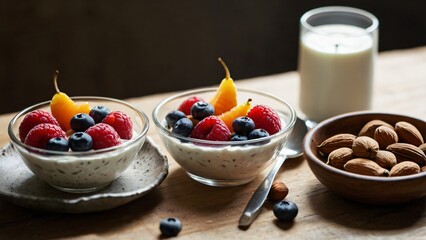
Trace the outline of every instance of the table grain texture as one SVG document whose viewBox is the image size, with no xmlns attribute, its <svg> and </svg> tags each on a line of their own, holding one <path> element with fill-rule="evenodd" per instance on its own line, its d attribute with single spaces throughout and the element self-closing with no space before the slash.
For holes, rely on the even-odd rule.
<svg viewBox="0 0 426 240">
<path fill-rule="evenodd" d="M 313 175 L 303 157 L 286 162 L 277 175 L 277 179 L 284 181 L 291 191 L 286 199 L 296 202 L 299 208 L 299 214 L 293 222 L 277 222 L 272 211 L 272 204 L 267 202 L 257 220 L 246 230 L 238 229 L 238 220 L 247 202 L 266 174 L 266 170 L 251 183 L 238 187 L 220 188 L 205 186 L 190 179 L 165 150 L 151 121 L 149 135 L 169 158 L 169 175 L 161 185 L 148 194 L 130 203 L 108 211 L 84 214 L 61 214 L 35 211 L 19 207 L 0 199 L 0 239 L 160 239 L 159 220 L 166 217 L 177 217 L 183 222 L 183 228 L 177 238 L 182 239 L 353 239 L 426 239 L 426 197 L 407 204 L 388 207 L 361 204 L 344 199 L 327 190 Z M 426 46 L 412 49 L 384 52 L 379 54 L 377 65 L 377 75 L 374 86 L 373 110 L 408 115 L 426 120 Z M 276 95 L 289 102 L 298 111 L 299 80 L 297 71 L 236 81 L 237 87 L 257 89 Z M 126 99 L 150 115 L 156 104 L 174 93 L 162 93 L 138 98 Z M 7 125 L 14 114 L 0 115 L 0 147 L 8 143 Z"/>
</svg>

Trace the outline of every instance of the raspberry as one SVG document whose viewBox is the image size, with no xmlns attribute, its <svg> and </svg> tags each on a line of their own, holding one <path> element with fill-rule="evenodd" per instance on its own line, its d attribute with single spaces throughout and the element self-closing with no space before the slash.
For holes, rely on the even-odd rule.
<svg viewBox="0 0 426 240">
<path fill-rule="evenodd" d="M 133 126 L 132 122 L 130 118 L 126 113 L 119 111 L 116 111 L 109 113 L 101 122 L 107 124 L 113 127 L 120 137 L 120 138 L 125 139 L 131 139 L 133 134 Z"/>
<path fill-rule="evenodd" d="M 192 96 L 183 101 L 178 108 L 178 110 L 179 110 L 186 114 L 186 115 L 190 115 L 191 113 L 191 107 L 197 102 L 206 102 L 203 99 L 197 96 Z"/>
<path fill-rule="evenodd" d="M 60 137 L 65 138 L 66 136 L 65 132 L 62 129 L 59 125 L 57 125 L 49 123 L 41 123 L 32 128 L 28 133 L 25 139 L 24 143 L 30 146 L 45 149 L 49 140 L 53 138 Z"/>
<path fill-rule="evenodd" d="M 265 105 L 256 105 L 248 112 L 247 116 L 253 120 L 256 128 L 260 128 L 265 130 L 271 135 L 276 133 L 280 131 L 281 129 L 281 122 L 278 114 L 271 108 Z"/>
<path fill-rule="evenodd" d="M 26 115 L 21 123 L 19 127 L 19 137 L 22 142 L 24 142 L 27 135 L 30 130 L 37 125 L 41 123 L 50 123 L 55 125 L 59 125 L 56 119 L 49 113 L 45 111 L 41 110 L 34 110 Z"/>
<path fill-rule="evenodd" d="M 99 123 L 89 128 L 84 132 L 88 134 L 92 137 L 93 145 L 93 149 L 101 149 L 116 146 L 120 144 L 120 138 L 119 134 L 115 131 L 113 127 L 107 124 L 103 123 Z"/>
<path fill-rule="evenodd" d="M 190 137 L 195 138 L 216 141 L 228 141 L 230 140 L 232 135 L 230 131 L 222 120 L 215 116 L 210 116 L 205 118 L 196 125 L 193 130 L 190 136 Z"/>
</svg>

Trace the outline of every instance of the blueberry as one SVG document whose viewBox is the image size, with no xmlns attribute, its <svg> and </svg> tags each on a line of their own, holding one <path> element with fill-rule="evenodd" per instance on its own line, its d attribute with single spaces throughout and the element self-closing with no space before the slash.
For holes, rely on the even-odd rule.
<svg viewBox="0 0 426 240">
<path fill-rule="evenodd" d="M 204 102 L 199 101 L 201 102 L 196 102 L 191 108 L 191 114 L 195 120 L 196 119 L 201 120 L 209 116 L 214 115 L 214 108 L 211 104 Z"/>
<path fill-rule="evenodd" d="M 86 114 L 82 113 L 77 113 L 79 114 L 74 115 L 71 120 L 70 123 L 72 129 L 76 132 L 83 132 L 93 125 L 95 125 L 95 122 L 93 118 Z"/>
<path fill-rule="evenodd" d="M 74 151 L 87 151 L 92 149 L 93 142 L 91 137 L 89 134 L 82 132 L 77 132 L 73 134 L 72 134 L 69 139 L 69 147 Z"/>
<path fill-rule="evenodd" d="M 46 147 L 47 150 L 60 151 L 68 151 L 69 149 L 69 147 L 67 139 L 60 137 L 56 137 L 48 140 Z"/>
<path fill-rule="evenodd" d="M 244 135 L 246 136 L 252 131 L 255 129 L 255 125 L 254 121 L 250 118 L 245 116 L 241 117 L 239 117 L 235 119 L 232 123 L 232 126 L 235 132 L 236 133 L 240 135 Z"/>
<path fill-rule="evenodd" d="M 110 111 L 107 107 L 99 105 L 100 106 L 97 106 L 93 107 L 89 113 L 89 117 L 90 116 L 94 119 L 95 123 L 100 123 L 110 112 Z"/>
<path fill-rule="evenodd" d="M 231 141 L 244 141 L 248 140 L 247 136 L 236 134 L 231 137 Z"/>
<path fill-rule="evenodd" d="M 280 220 L 283 221 L 290 221 L 294 219 L 297 215 L 298 213 L 298 209 L 297 205 L 293 202 L 289 201 L 282 201 L 275 204 L 273 210 L 274 215 Z"/>
<path fill-rule="evenodd" d="M 174 111 L 169 112 L 165 117 L 167 124 L 169 128 L 173 127 L 178 120 L 182 118 L 186 118 L 186 114 L 181 111 L 177 110 L 172 110 Z"/>
<path fill-rule="evenodd" d="M 191 120 L 187 118 L 181 118 L 175 123 L 172 129 L 172 132 L 180 135 L 186 137 L 188 137 L 192 131 L 193 127 L 193 124 Z"/>
<path fill-rule="evenodd" d="M 179 219 L 175 218 L 165 218 L 160 220 L 160 230 L 163 236 L 166 237 L 177 236 L 181 230 L 182 229 L 182 225 Z"/>
<path fill-rule="evenodd" d="M 248 139 L 254 139 L 261 138 L 269 136 L 269 134 L 266 130 L 262 129 L 258 128 L 260 129 L 255 129 L 248 134 Z"/>
</svg>

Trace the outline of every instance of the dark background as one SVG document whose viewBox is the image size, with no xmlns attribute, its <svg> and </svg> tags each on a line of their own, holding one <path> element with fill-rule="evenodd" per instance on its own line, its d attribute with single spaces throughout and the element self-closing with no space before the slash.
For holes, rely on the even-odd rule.
<svg viewBox="0 0 426 240">
<path fill-rule="evenodd" d="M 318 1 L 240 0 L 210 0 L 154 1 L 132 0 L 121 1 L 101 0 L 92 1 L 84 0 L 64 1 L 60 0 L 14 1 L 0 0 L 0 113 L 13 112 L 38 102 L 51 99 L 54 92 L 52 76 L 55 69 L 60 70 L 59 85 L 61 90 L 69 95 L 98 95 L 119 98 L 125 98 L 218 84 L 225 74 L 216 59 L 221 56 L 229 66 L 234 80 L 289 71 L 297 68 L 299 20 L 303 13 L 317 7 L 333 5 L 353 6 L 373 13 L 380 20 L 379 51 L 426 45 L 426 1 L 418 0 L 403 1 L 399 0 Z"/>
</svg>

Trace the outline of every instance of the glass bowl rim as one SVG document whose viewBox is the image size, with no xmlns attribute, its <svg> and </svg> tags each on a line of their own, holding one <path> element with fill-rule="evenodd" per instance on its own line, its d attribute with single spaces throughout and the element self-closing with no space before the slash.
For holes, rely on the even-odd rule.
<svg viewBox="0 0 426 240">
<path fill-rule="evenodd" d="M 115 151 L 117 149 L 123 148 L 134 144 L 135 143 L 139 142 L 140 139 L 147 135 L 150 123 L 149 124 L 149 119 L 145 113 L 134 105 L 122 100 L 117 99 L 113 98 L 96 96 L 74 96 L 69 98 L 73 100 L 86 101 L 109 101 L 123 105 L 129 108 L 135 112 L 142 120 L 145 123 L 142 127 L 141 133 L 138 134 L 138 136 L 119 145 L 112 147 L 101 149 L 82 152 L 78 152 L 70 151 L 66 152 L 50 150 L 43 149 L 30 146 L 25 144 L 20 141 L 13 131 L 13 127 L 18 119 L 28 113 L 34 110 L 50 105 L 51 100 L 46 101 L 38 103 L 34 105 L 28 107 L 18 112 L 11 120 L 8 125 L 8 134 L 13 144 L 15 144 L 22 148 L 29 150 L 33 153 L 42 154 L 49 154 L 53 156 L 70 156 L 74 157 L 89 156 Z"/>
<path fill-rule="evenodd" d="M 181 92 L 168 97 L 160 102 L 154 109 L 152 113 L 152 118 L 156 127 L 163 133 L 169 136 L 174 137 L 185 142 L 190 142 L 199 144 L 204 146 L 208 145 L 213 146 L 219 146 L 230 145 L 234 146 L 260 143 L 266 141 L 278 138 L 289 131 L 294 127 L 297 117 L 295 109 L 289 104 L 287 102 L 272 94 L 244 88 L 237 88 L 237 93 L 240 91 L 244 92 L 257 94 L 274 100 L 288 108 L 290 115 L 290 120 L 288 124 L 278 132 L 274 134 L 267 137 L 261 138 L 242 141 L 215 141 L 192 138 L 179 135 L 170 131 L 161 124 L 157 117 L 160 109 L 167 103 L 171 101 L 185 96 L 216 91 L 218 89 L 215 87 L 209 87 L 205 88 L 200 88 Z"/>
</svg>

